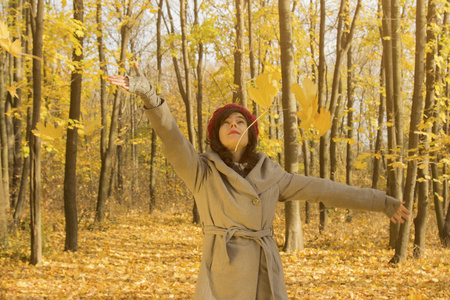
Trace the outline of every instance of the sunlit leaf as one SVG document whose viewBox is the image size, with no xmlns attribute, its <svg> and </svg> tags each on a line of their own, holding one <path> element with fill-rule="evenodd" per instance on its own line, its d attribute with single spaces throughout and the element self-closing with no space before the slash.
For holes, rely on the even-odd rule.
<svg viewBox="0 0 450 300">
<path fill-rule="evenodd" d="M 38 123 L 36 126 L 37 131 L 41 137 L 45 136 L 46 138 L 51 140 L 56 139 L 62 139 L 62 138 L 64 134 L 64 128 L 59 126 L 54 127 L 54 126 L 48 124 L 47 126 L 42 123 Z"/>
<path fill-rule="evenodd" d="M 0 21 L 0 40 L 5 39 L 9 39 L 9 33 L 7 25 L 2 21 Z"/>
<path fill-rule="evenodd" d="M 403 169 L 405 168 L 405 165 L 401 162 L 395 162 L 390 165 L 394 168 Z"/>
<path fill-rule="evenodd" d="M 331 117 L 331 113 L 330 112 L 325 110 L 326 109 L 322 107 L 319 114 L 318 114 L 314 117 L 313 124 L 316 129 L 318 132 L 319 136 L 323 136 L 330 128 L 332 125 Z"/>
<path fill-rule="evenodd" d="M 357 160 L 363 160 L 372 155 L 369 153 L 363 153 L 359 155 L 358 154 Z"/>
<path fill-rule="evenodd" d="M 367 163 L 365 162 L 360 161 L 356 161 L 354 164 L 355 168 L 359 170 L 365 169 L 367 167 Z"/>
<path fill-rule="evenodd" d="M 9 53 L 13 55 L 14 56 L 18 57 L 20 55 L 21 51 L 21 45 L 20 40 L 16 39 L 10 46 L 10 48 Z"/>
<path fill-rule="evenodd" d="M 264 109 L 266 110 L 270 108 L 274 98 L 278 93 L 278 89 L 275 82 L 272 81 L 267 73 L 262 73 L 255 78 L 255 82 L 256 88 L 250 85 L 248 88 L 249 97 Z"/>
<path fill-rule="evenodd" d="M 17 82 L 13 82 L 11 86 L 7 88 L 7 90 L 10 94 L 12 98 L 18 98 L 17 90 L 19 89 L 19 84 L 18 86 Z"/>
</svg>

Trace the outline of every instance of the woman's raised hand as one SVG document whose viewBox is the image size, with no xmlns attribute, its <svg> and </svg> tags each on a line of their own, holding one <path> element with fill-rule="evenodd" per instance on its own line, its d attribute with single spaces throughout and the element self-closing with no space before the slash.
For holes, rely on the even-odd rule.
<svg viewBox="0 0 450 300">
<path fill-rule="evenodd" d="M 110 76 L 106 79 L 112 84 L 121 87 L 129 92 L 138 94 L 141 98 L 146 108 L 151 108 L 159 106 L 161 102 L 160 98 L 156 95 L 155 90 L 149 82 L 140 68 L 135 62 L 133 66 L 137 76 L 122 76 L 118 75 L 114 76 Z"/>
<path fill-rule="evenodd" d="M 130 78 L 118 75 L 117 75 L 113 76 L 110 76 L 106 79 L 112 84 L 121 87 L 124 89 L 128 91 L 129 89 L 129 79 Z"/>
</svg>

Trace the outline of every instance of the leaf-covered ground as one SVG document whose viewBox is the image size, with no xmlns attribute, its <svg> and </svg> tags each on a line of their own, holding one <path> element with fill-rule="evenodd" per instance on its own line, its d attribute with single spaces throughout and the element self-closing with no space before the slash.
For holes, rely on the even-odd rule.
<svg viewBox="0 0 450 300">
<path fill-rule="evenodd" d="M 74 253 L 62 251 L 64 247 L 64 226 L 61 218 L 57 221 L 48 220 L 44 228 L 44 256 L 42 266 L 32 266 L 26 262 L 29 256 L 28 243 L 29 239 L 27 230 L 20 231 L 9 240 L 9 247 L 0 251 L 0 299 L 172 299 L 191 299 L 194 292 L 201 255 L 202 236 L 201 228 L 191 224 L 189 215 L 157 212 L 151 216 L 133 215 L 111 218 L 102 226 L 93 226 L 88 223 L 80 225 L 79 238 L 79 251 Z M 441 248 L 432 223 L 427 237 L 428 245 L 423 258 L 416 260 L 409 258 L 407 262 L 397 265 L 391 265 L 387 263 L 393 254 L 393 250 L 386 250 L 388 231 L 388 220 L 380 214 L 356 212 L 352 223 L 346 223 L 344 212 L 338 211 L 332 215 L 329 233 L 319 235 L 316 221 L 304 226 L 305 240 L 305 250 L 289 254 L 281 253 L 287 286 L 290 299 L 450 299 L 450 251 Z M 284 224 L 279 211 L 275 227 L 276 239 L 281 248 L 284 237 Z"/>
</svg>

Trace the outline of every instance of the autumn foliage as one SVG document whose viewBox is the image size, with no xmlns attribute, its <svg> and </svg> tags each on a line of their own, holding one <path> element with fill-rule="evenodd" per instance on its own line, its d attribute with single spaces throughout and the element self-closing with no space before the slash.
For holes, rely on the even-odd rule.
<svg viewBox="0 0 450 300">
<path fill-rule="evenodd" d="M 10 238 L 9 247 L 0 254 L 0 298 L 5 299 L 126 299 L 146 298 L 151 299 L 191 299 L 193 295 L 202 253 L 202 232 L 200 227 L 192 224 L 190 215 L 178 207 L 175 211 L 157 211 L 151 215 L 131 211 L 126 214 L 111 215 L 103 225 L 93 225 L 92 220 L 87 219 L 81 223 L 79 252 L 62 252 L 64 244 L 63 215 L 57 214 L 46 218 L 44 234 L 44 263 L 38 267 L 28 264 L 29 248 L 29 233 L 26 227 Z M 442 248 L 434 232 L 436 224 L 430 224 L 429 244 L 423 258 L 419 260 L 411 260 L 399 265 L 387 264 L 394 250 L 387 250 L 388 224 L 385 217 L 379 213 L 356 212 L 353 223 L 345 223 L 345 211 L 338 210 L 331 214 L 332 225 L 329 233 L 319 235 L 316 221 L 304 225 L 305 239 L 305 250 L 289 254 L 281 253 L 288 292 L 290 299 L 448 299 L 450 295 L 448 285 L 450 281 L 449 250 Z M 284 241 L 283 205 L 279 205 L 275 225 L 275 237 L 280 248 Z"/>
</svg>

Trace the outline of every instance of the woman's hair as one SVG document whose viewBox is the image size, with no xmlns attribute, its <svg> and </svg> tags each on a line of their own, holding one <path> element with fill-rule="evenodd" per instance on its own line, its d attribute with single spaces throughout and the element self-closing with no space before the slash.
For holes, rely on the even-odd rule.
<svg viewBox="0 0 450 300">
<path fill-rule="evenodd" d="M 225 110 L 218 115 L 215 121 L 214 126 L 211 132 L 210 137 L 206 142 L 210 144 L 211 149 L 217 153 L 225 163 L 228 166 L 233 169 L 237 172 L 244 177 L 251 171 L 258 161 L 258 157 L 255 150 L 257 145 L 257 137 L 253 125 L 248 131 L 248 143 L 246 147 L 239 163 L 242 164 L 246 164 L 245 169 L 241 170 L 232 160 L 232 153 L 221 143 L 219 135 L 219 130 L 221 126 L 228 117 L 233 113 L 237 112 L 241 114 L 246 120 L 247 126 L 251 124 L 247 116 L 240 111 L 242 110 L 235 108 Z"/>
</svg>

